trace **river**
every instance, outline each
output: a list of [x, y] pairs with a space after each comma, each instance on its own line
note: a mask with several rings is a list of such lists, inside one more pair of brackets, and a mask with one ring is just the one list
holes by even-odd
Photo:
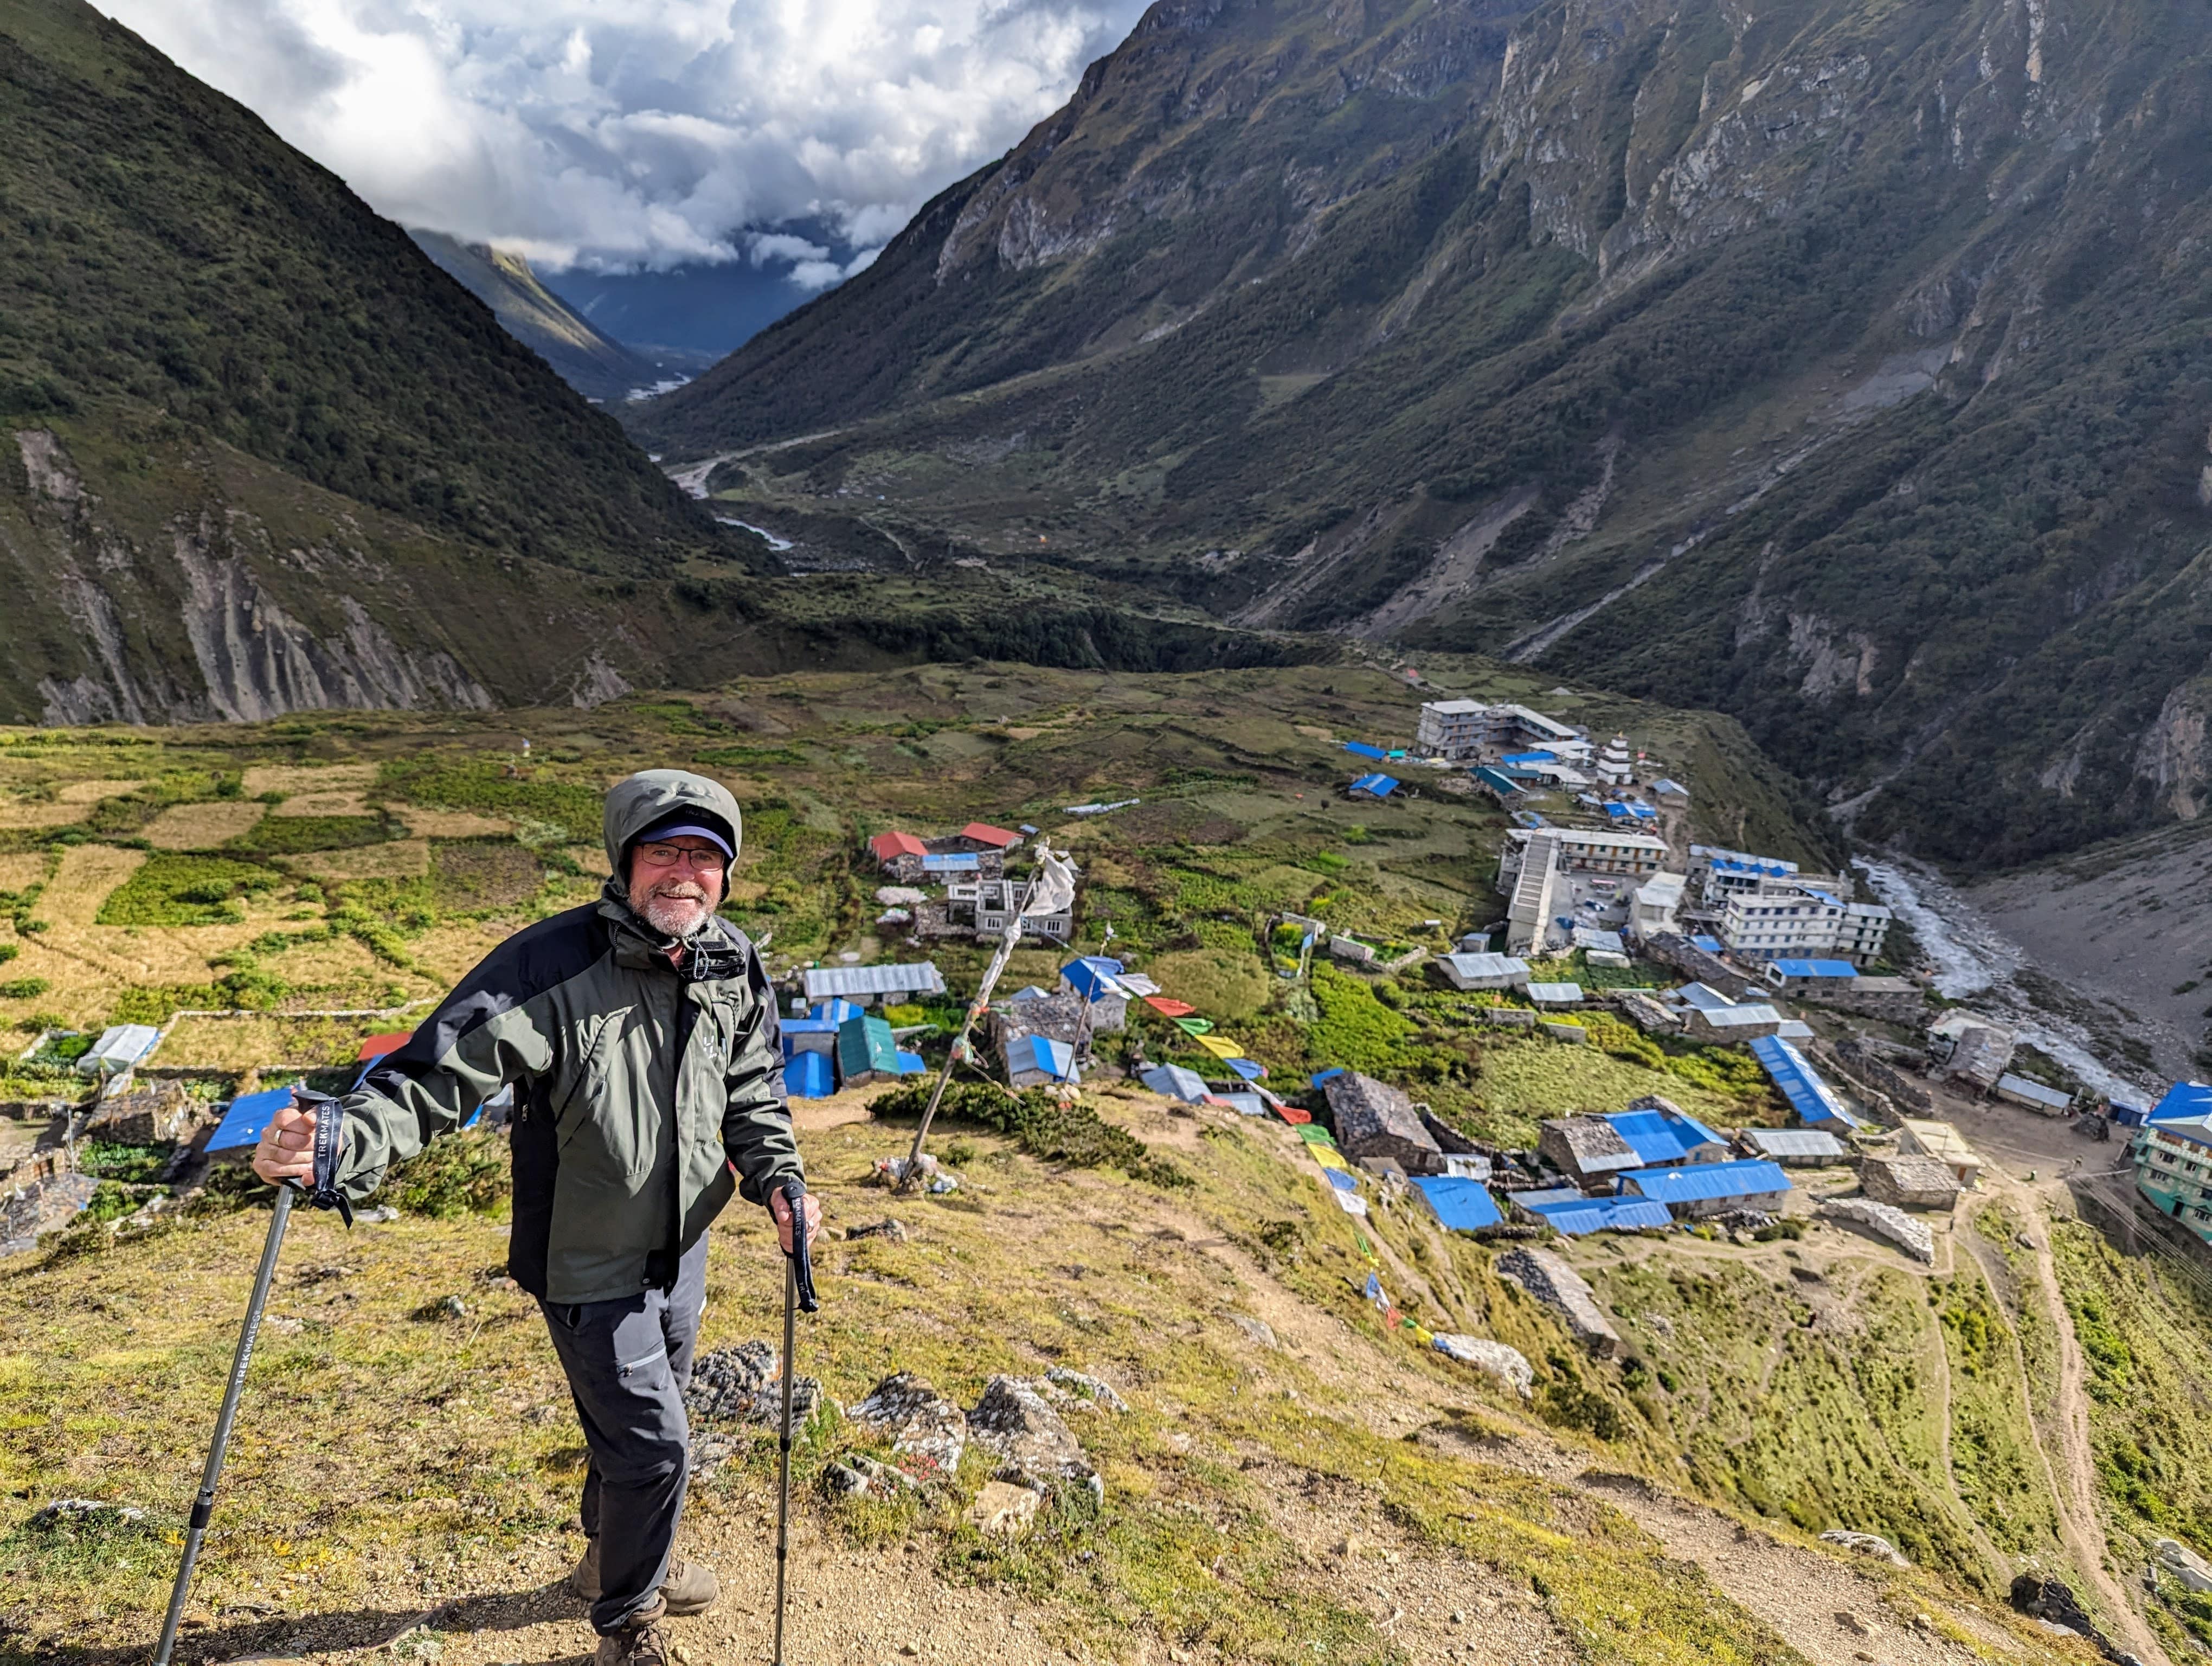
[[2142, 1104], [2151, 1104], [2163, 1090], [2118, 1073], [2098, 1052], [2087, 1029], [2035, 1005], [2018, 983], [2018, 974], [2032, 962], [2026, 950], [2001, 933], [1938, 874], [1904, 858], [1853, 860], [1879, 899], [1911, 929], [1935, 971], [1933, 984], [1938, 993], [2000, 1019], [2024, 1042], [2052, 1058], [2094, 1091]]

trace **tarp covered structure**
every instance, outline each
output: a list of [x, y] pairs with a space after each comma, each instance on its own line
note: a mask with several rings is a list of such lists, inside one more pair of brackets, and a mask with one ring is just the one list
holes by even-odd
[[1410, 1183], [1440, 1223], [1449, 1230], [1475, 1231], [1502, 1224], [1504, 1217], [1487, 1189], [1478, 1181], [1449, 1176], [1413, 1177]]
[[1140, 1079], [1145, 1086], [1154, 1092], [1188, 1103], [1202, 1103], [1208, 1097], [1208, 1091], [1202, 1079], [1193, 1072], [1182, 1067], [1169, 1065], [1154, 1067], [1142, 1073]]
[[1762, 1037], [1751, 1039], [1749, 1049], [1807, 1126], [1838, 1124], [1854, 1129], [1861, 1125], [1791, 1042], [1778, 1037]]

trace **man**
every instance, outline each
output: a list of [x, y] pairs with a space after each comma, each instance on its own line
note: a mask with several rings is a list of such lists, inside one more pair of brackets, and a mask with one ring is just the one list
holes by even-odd
[[[599, 901], [541, 921], [509, 939], [466, 976], [410, 1040], [336, 1104], [344, 1123], [338, 1186], [356, 1200], [374, 1191], [390, 1166], [456, 1127], [504, 1084], [515, 1086], [510, 1273], [541, 1304], [590, 1451], [580, 1515], [588, 1545], [570, 1584], [590, 1602], [600, 1666], [663, 1666], [662, 1617], [704, 1612], [719, 1593], [712, 1571], [672, 1555], [688, 1470], [688, 1428], [682, 1401], [703, 1302], [708, 1227], [735, 1192], [769, 1208], [785, 1252], [791, 1250], [791, 1210], [780, 1188], [802, 1173], [786, 1104], [774, 993], [747, 939], [714, 914], [742, 836], [738, 805], [716, 781], [661, 769], [633, 775], [609, 793], [602, 819], [611, 874]], [[315, 1111], [295, 1106], [273, 1117], [252, 1165], [269, 1182], [310, 1177]], [[809, 1243], [819, 1228], [819, 1204], [805, 1198]]]

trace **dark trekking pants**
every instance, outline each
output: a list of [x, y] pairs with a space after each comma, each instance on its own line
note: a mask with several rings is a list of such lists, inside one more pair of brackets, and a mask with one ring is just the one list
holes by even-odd
[[540, 1303], [576, 1406], [589, 1454], [580, 1511], [583, 1532], [598, 1542], [601, 1595], [590, 1611], [595, 1632], [611, 1634], [655, 1602], [667, 1573], [687, 1484], [690, 1435], [683, 1401], [704, 1300], [708, 1240], [704, 1236], [682, 1259], [673, 1287], [613, 1300], [580, 1304]]

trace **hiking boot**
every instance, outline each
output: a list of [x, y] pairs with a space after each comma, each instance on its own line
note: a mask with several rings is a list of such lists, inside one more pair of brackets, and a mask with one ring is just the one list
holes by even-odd
[[599, 1637], [593, 1666], [668, 1666], [669, 1651], [665, 1636], [658, 1622], [662, 1615], [658, 1603], [621, 1631]]
[[672, 1557], [666, 1576], [659, 1593], [670, 1616], [690, 1616], [706, 1612], [719, 1598], [719, 1582], [712, 1569], [702, 1564], [688, 1562], [680, 1558]]
[[[672, 1557], [659, 1594], [670, 1616], [686, 1617], [706, 1612], [719, 1597], [719, 1583], [712, 1570], [704, 1565], [690, 1563], [679, 1557]], [[598, 1539], [587, 1541], [586, 1547], [568, 1582], [571, 1593], [584, 1602], [596, 1602], [601, 1594]]]

